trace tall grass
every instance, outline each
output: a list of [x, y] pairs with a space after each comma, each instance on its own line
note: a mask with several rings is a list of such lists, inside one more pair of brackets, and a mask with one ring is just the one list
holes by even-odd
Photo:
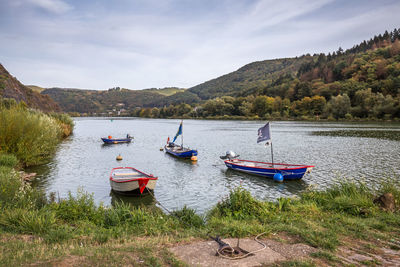
[[57, 120], [39, 111], [34, 111], [18, 106], [12, 106], [9, 108], [0, 108], [0, 150], [6, 153], [13, 154], [26, 166], [35, 165], [45, 162], [48, 158], [55, 150], [57, 145], [60, 141], [62, 136], [62, 130]]
[[62, 134], [63, 138], [64, 138], [72, 134], [74, 123], [71, 117], [68, 115], [64, 113], [59, 113], [51, 112], [53, 113], [49, 113], [48, 115], [57, 120], [62, 130]]
[[6, 154], [0, 153], [0, 166], [4, 166], [12, 168], [16, 167], [16, 166], [18, 163], [18, 159], [13, 155]]

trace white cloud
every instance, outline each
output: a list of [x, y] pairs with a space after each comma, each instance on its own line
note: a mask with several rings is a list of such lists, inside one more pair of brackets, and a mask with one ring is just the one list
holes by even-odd
[[60, 0], [27, 0], [28, 2], [29, 3], [40, 8], [45, 10], [51, 13], [60, 14], [64, 13], [71, 10], [72, 8], [72, 6]]
[[315, 0], [259, 1], [252, 4], [226, 1], [216, 7], [211, 8], [205, 4], [195, 9], [181, 11], [171, 15], [171, 8], [177, 8], [176, 1], [164, 2], [161, 8], [156, 2], [138, 1], [116, 1], [111, 5], [106, 1], [97, 5], [91, 3], [76, 1], [73, 8], [69, 6], [50, 7], [55, 3], [65, 3], [60, 1], [40, 0], [23, 0], [33, 2], [38, 7], [42, 3], [51, 14], [67, 13], [56, 18], [29, 10], [25, 13], [15, 12], [19, 19], [9, 18], [9, 24], [0, 25], [0, 61], [16, 76], [26, 83], [42, 85], [48, 87], [54, 86], [102, 89], [118, 86], [135, 89], [154, 87], [174, 86], [189, 87], [235, 70], [244, 65], [254, 61], [284, 57], [298, 56], [305, 53], [329, 52], [337, 49], [339, 45], [346, 48], [385, 30], [391, 30], [400, 24], [400, 5], [394, 2], [390, 4], [381, 4], [379, 8], [361, 11], [355, 9], [338, 19], [335, 13], [331, 9], [339, 5], [332, 0], [314, 1]]

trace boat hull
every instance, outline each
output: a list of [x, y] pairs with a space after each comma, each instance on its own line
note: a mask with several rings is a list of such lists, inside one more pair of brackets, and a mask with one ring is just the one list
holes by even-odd
[[[308, 165], [303, 165], [277, 164], [275, 163], [273, 168], [271, 163], [257, 162], [253, 161], [239, 160], [236, 159], [224, 161], [225, 165], [230, 169], [254, 175], [266, 177], [273, 178], [276, 173], [280, 173], [282, 175], [284, 180], [297, 180], [302, 179], [305, 174], [310, 172], [314, 166]], [[271, 167], [264, 167], [269, 166]]]
[[122, 183], [120, 183], [110, 180], [110, 185], [113, 191], [119, 194], [128, 195], [140, 195], [148, 193], [147, 189], [153, 191], [156, 185], [157, 180], [149, 180], [146, 185], [144, 190], [140, 193], [140, 186], [139, 181], [134, 181]]
[[107, 144], [111, 144], [126, 143], [130, 143], [132, 140], [132, 138], [123, 138], [117, 139], [101, 138], [104, 143]]
[[185, 148], [183, 150], [181, 149], [177, 149], [177, 147], [172, 147], [165, 146], [165, 152], [173, 156], [180, 158], [190, 158], [193, 156], [197, 156], [197, 150], [193, 150]]
[[109, 182], [110, 180], [110, 185], [113, 191], [120, 194], [129, 195], [139, 195], [147, 193], [155, 188], [158, 178], [148, 174], [141, 172], [134, 168], [130, 167], [119, 167], [117, 168], [113, 168], [111, 172]]

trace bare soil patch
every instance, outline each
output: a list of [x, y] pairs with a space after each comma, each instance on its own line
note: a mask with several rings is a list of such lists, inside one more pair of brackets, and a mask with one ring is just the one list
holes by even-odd
[[[269, 239], [260, 240], [268, 246], [265, 249], [243, 259], [237, 260], [231, 260], [216, 256], [216, 251], [218, 248], [218, 244], [214, 241], [201, 241], [190, 244], [177, 246], [170, 248], [170, 251], [178, 258], [191, 266], [260, 266], [267, 265], [282, 261], [306, 259], [310, 253], [317, 251], [318, 250], [305, 244], [298, 243], [294, 244], [285, 244]], [[248, 251], [254, 251], [264, 247], [252, 239], [248, 238], [240, 239], [240, 247]], [[223, 239], [223, 241], [235, 247], [237, 243], [237, 239], [228, 238], [230, 239]]]

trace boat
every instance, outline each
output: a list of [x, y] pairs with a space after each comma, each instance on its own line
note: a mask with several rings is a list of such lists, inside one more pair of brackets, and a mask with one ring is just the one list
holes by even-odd
[[125, 138], [112, 138], [112, 136], [110, 136], [102, 138], [100, 139], [106, 144], [111, 144], [126, 143], [130, 143], [134, 138], [128, 134], [127, 135]]
[[110, 184], [113, 191], [120, 194], [129, 195], [141, 195], [147, 193], [155, 188], [158, 177], [154, 177], [151, 173], [150, 175], [140, 171], [132, 167], [118, 167], [112, 169], [109, 180], [110, 180]]
[[[167, 143], [164, 148], [166, 153], [179, 158], [191, 158], [195, 156], [198, 154], [197, 150], [188, 148], [183, 146], [183, 121], [182, 121], [178, 129], [178, 131], [174, 138], [172, 142], [169, 142], [169, 138], [168, 136]], [[175, 144], [176, 139], [180, 134], [181, 136], [181, 145], [179, 145]]]
[[310, 173], [314, 166], [310, 165], [289, 164], [279, 163], [272, 163], [253, 161], [248, 160], [232, 159], [224, 161], [225, 165], [230, 169], [243, 172], [250, 174], [272, 178], [278, 173], [282, 175], [283, 180], [298, 180], [302, 178], [306, 173]]
[[190, 158], [193, 156], [197, 156], [197, 150], [195, 150], [174, 144], [174, 143], [171, 142], [164, 146], [166, 152], [176, 157], [181, 158]]
[[273, 152], [270, 129], [269, 121], [265, 126], [261, 127], [258, 131], [258, 136], [257, 143], [261, 142], [266, 141], [266, 146], [270, 144], [271, 146], [271, 154], [272, 162], [265, 162], [246, 160], [238, 159], [239, 155], [238, 155], [232, 151], [227, 151], [225, 156], [219, 157], [224, 160], [226, 167], [233, 170], [255, 175], [267, 177], [272, 178], [276, 181], [281, 182], [285, 180], [297, 180], [302, 179], [305, 174], [310, 173], [315, 166], [311, 165], [295, 164], [278, 163], [274, 163], [273, 156]]

